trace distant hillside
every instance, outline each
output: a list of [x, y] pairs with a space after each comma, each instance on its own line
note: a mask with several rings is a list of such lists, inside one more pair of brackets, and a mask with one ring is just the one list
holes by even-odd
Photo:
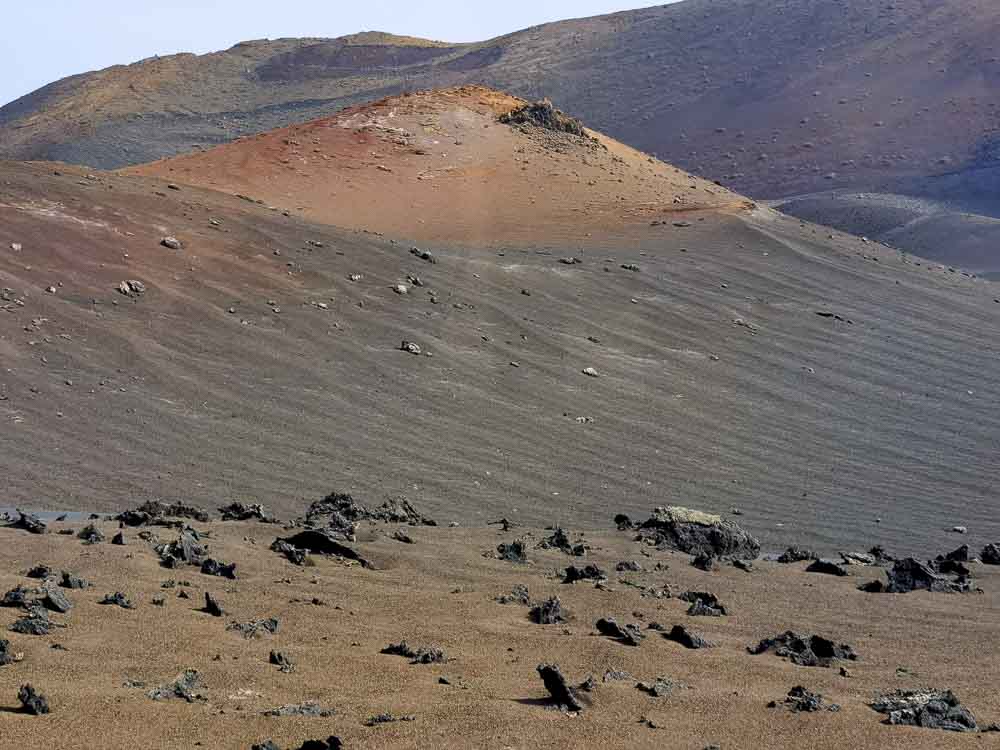
[[1000, 65], [995, 40], [1000, 37], [1000, 5], [992, 0], [774, 0], [687, 0], [666, 6], [546, 25], [478, 44], [452, 45], [381, 34], [365, 34], [339, 39], [291, 39], [247, 42], [218, 53], [157, 58], [61, 80], [0, 109], [0, 156], [21, 159], [55, 159], [108, 168], [140, 163], [329, 114], [347, 106], [405, 90], [480, 82], [529, 98], [551, 96], [557, 105], [623, 142], [755, 197], [768, 198], [835, 188], [896, 190], [896, 183], [998, 162], [997, 107], [1000, 100]]

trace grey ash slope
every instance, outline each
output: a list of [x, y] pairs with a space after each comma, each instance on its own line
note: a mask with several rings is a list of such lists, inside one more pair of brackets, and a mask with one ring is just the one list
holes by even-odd
[[[133, 178], [4, 163], [0, 200], [0, 286], [8, 288], [0, 317], [0, 415], [5, 505], [110, 511], [154, 496], [206, 505], [256, 499], [289, 516], [335, 488], [371, 500], [401, 493], [438, 520], [480, 524], [498, 517], [579, 527], [607, 527], [615, 513], [645, 514], [655, 505], [679, 504], [725, 513], [737, 505], [743, 523], [773, 548], [794, 540], [822, 550], [880, 542], [897, 551], [935, 551], [950, 543], [947, 528], [968, 525], [970, 545], [1000, 538], [996, 493], [1000, 428], [1000, 309], [988, 284], [903, 258], [898, 253], [761, 210], [754, 215], [695, 214], [689, 227], [643, 227], [580, 247], [431, 247], [440, 262], [431, 265], [383, 238], [313, 225], [237, 199]], [[143, 280], [147, 293], [134, 302], [114, 291], [122, 278]], [[158, 246], [168, 230], [185, 240], [182, 252]], [[418, 275], [425, 284], [399, 296], [390, 287]], [[402, 340], [417, 342], [432, 358], [399, 351]], [[575, 266], [557, 262], [570, 254], [583, 260]]]

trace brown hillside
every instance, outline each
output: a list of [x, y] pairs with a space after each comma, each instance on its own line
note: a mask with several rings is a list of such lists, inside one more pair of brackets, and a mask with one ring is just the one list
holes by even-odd
[[316, 221], [354, 229], [367, 229], [419, 240], [490, 245], [508, 242], [535, 243], [582, 240], [593, 233], [605, 236], [628, 224], [666, 223], [698, 210], [746, 208], [750, 203], [725, 189], [692, 176], [572, 122], [569, 133], [534, 122], [505, 124], [502, 118], [529, 105], [525, 101], [480, 86], [466, 87], [394, 97], [347, 110], [339, 115], [240, 140], [214, 149], [130, 169], [126, 172], [205, 187], [252, 198]]

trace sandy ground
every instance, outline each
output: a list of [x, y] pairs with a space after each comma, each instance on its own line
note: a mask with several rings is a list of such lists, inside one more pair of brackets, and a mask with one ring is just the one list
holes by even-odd
[[[396, 526], [364, 526], [358, 547], [378, 566], [374, 571], [319, 558], [314, 567], [297, 568], [266, 548], [282, 528], [255, 524], [193, 524], [210, 535], [210, 552], [217, 558], [238, 563], [236, 582], [201, 575], [196, 568], [162, 569], [150, 547], [127, 528], [127, 546], [83, 545], [76, 537], [0, 530], [0, 588], [39, 583], [22, 577], [25, 569], [40, 562], [90, 579], [93, 588], [66, 592], [75, 605], [70, 614], [52, 616], [67, 627], [39, 637], [3, 633], [25, 660], [0, 669], [0, 719], [5, 747], [79, 748], [82, 736], [99, 736], [101, 747], [246, 749], [268, 737], [293, 748], [306, 739], [339, 735], [347, 747], [673, 747], [697, 750], [714, 743], [724, 748], [980, 748], [997, 746], [997, 735], [963, 736], [938, 731], [884, 726], [866, 703], [880, 690], [928, 686], [952, 688], [983, 724], [1000, 717], [1000, 699], [993, 688], [1000, 673], [1000, 658], [992, 647], [1000, 608], [1000, 579], [996, 568], [973, 566], [982, 594], [871, 595], [856, 591], [856, 584], [882, 574], [856, 567], [848, 579], [805, 573], [804, 566], [759, 562], [750, 575], [730, 567], [709, 574], [692, 568], [687, 555], [656, 551], [615, 530], [586, 535], [592, 550], [586, 559], [612, 572], [607, 591], [588, 583], [560, 584], [559, 570], [582, 560], [554, 551], [530, 549], [528, 565], [515, 565], [483, 555], [516, 535], [538, 541], [546, 533], [537, 529], [492, 530], [455, 528], [405, 529], [417, 542], [411, 546], [390, 539]], [[769, 654], [751, 657], [744, 647], [789, 628], [849, 643], [861, 654], [845, 678], [834, 668], [803, 668]], [[635, 649], [595, 634], [594, 622], [607, 615], [626, 622], [685, 624], [718, 646], [691, 652], [652, 633]], [[550, 709], [534, 667], [554, 660], [575, 683], [593, 674], [598, 682], [590, 707], [575, 717]], [[732, 610], [727, 618], [688, 617], [679, 599], [649, 599], [627, 581], [643, 586], [712, 591]], [[534, 600], [557, 595], [572, 617], [564, 625], [534, 625], [524, 606], [497, 604], [495, 597], [525, 584]], [[203, 674], [205, 703], [155, 702], [145, 694], [189, 667]], [[766, 707], [798, 684], [817, 691], [843, 708], [839, 713], [799, 714]], [[449, 661], [438, 665], [412, 665], [404, 658], [379, 654], [383, 646], [401, 641], [444, 648]], [[17, 688], [29, 681], [50, 698], [52, 713], [42, 718], [13, 713]], [[331, 718], [269, 718], [261, 711], [308, 699], [336, 711]], [[278, 633], [249, 641], [224, 629], [229, 622], [279, 617]], [[634, 686], [661, 676], [684, 684], [666, 698], [651, 698]], [[96, 604], [104, 594], [122, 590], [138, 604], [133, 611]], [[205, 590], [217, 595], [228, 613], [221, 620], [198, 611]], [[368, 717], [384, 712], [416, 717], [412, 722], [365, 727]], [[272, 648], [288, 653], [297, 666], [287, 675], [267, 663]], [[189, 582], [190, 601], [160, 586], [169, 579]], [[639, 560], [646, 573], [614, 573], [617, 560]], [[632, 678], [604, 684], [601, 676], [609, 669], [626, 670]], [[0, 625], [5, 629], [18, 612], [0, 608]], [[171, 540], [177, 532], [159, 528], [158, 537]], [[165, 607], [150, 603], [155, 595], [166, 595]], [[117, 524], [101, 523], [109, 538]]]

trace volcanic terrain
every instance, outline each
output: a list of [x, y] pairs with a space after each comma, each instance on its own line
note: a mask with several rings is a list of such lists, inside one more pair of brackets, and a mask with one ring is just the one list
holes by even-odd
[[[0, 459], [5, 506], [47, 511], [48, 526], [12, 511], [0, 530], [0, 732], [13, 747], [75, 748], [92, 735], [107, 747], [210, 748], [457, 747], [916, 748], [986, 747], [999, 714], [994, 651], [998, 602], [997, 437], [1000, 433], [1000, 301], [985, 280], [785, 216], [625, 147], [553, 109], [479, 87], [399, 97], [199, 154], [112, 173], [53, 163], [0, 162]], [[928, 688], [942, 691], [917, 714], [875, 712], [881, 694]], [[280, 522], [218, 521], [217, 507], [263, 502]], [[977, 736], [888, 722], [943, 724]], [[111, 520], [106, 516], [148, 501], [165, 501]]]

